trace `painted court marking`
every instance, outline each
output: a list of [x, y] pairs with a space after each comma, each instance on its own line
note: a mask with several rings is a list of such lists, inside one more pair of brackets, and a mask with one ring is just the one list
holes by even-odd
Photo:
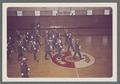
[[[95, 58], [89, 54], [84, 52], [81, 52], [82, 58], [83, 58], [85, 59], [75, 62], [74, 61], [75, 67], [76, 68], [82, 68], [87, 67], [91, 65], [95, 62]], [[72, 56], [74, 53], [72, 50], [71, 52]], [[77, 54], [76, 56], [78, 56]]]

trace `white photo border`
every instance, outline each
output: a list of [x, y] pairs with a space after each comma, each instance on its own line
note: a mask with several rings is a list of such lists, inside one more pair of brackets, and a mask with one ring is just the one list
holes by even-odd
[[[3, 21], [2, 26], [2, 81], [5, 82], [117, 82], [117, 3], [3, 3], [2, 6], [2, 23]], [[9, 7], [111, 7], [112, 9], [112, 36], [113, 34], [112, 39], [112, 48], [113, 52], [112, 54], [113, 60], [112, 58], [113, 64], [112, 63], [113, 68], [112, 66], [113, 72], [112, 77], [106, 78], [108, 77], [104, 78], [8, 78], [7, 75], [7, 59], [6, 61], [7, 57], [7, 8]]]

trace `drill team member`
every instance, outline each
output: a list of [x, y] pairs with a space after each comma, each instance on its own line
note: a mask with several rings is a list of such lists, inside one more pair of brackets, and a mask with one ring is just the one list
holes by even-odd
[[72, 38], [71, 33], [69, 33], [68, 41], [67, 45], [68, 43], [68, 49], [67, 49], [69, 52], [70, 48], [74, 51], [73, 43], [73, 39]]
[[39, 48], [38, 44], [39, 45], [36, 41], [32, 41], [32, 45], [31, 49], [34, 57], [34, 60], [38, 61], [37, 58], [38, 46]]
[[48, 56], [47, 58], [48, 54], [51, 58], [52, 55], [51, 54], [52, 44], [51, 46], [49, 40], [47, 40], [47, 42], [45, 44], [45, 59], [48, 60]]
[[17, 60], [20, 61], [22, 59], [23, 55], [23, 50], [22, 45], [22, 41], [18, 41], [18, 45], [17, 48], [18, 52], [18, 56]]
[[26, 58], [22, 58], [21, 65], [21, 76], [24, 78], [29, 77], [29, 74], [28, 73], [30, 69], [28, 66]]
[[69, 36], [69, 34], [66, 30], [65, 35], [65, 45], [67, 45]]
[[76, 54], [78, 54], [81, 60], [82, 59], [83, 59], [80, 52], [80, 43], [79, 39], [76, 39], [75, 45], [74, 48], [75, 46], [74, 51], [74, 59], [76, 56]]
[[56, 49], [58, 57], [61, 57], [61, 53], [62, 49], [63, 49], [62, 44], [58, 43], [56, 43]]

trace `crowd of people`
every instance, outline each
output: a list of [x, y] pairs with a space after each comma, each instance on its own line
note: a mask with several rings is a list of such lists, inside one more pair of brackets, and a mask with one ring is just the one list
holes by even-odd
[[[75, 58], [76, 54], [78, 54], [81, 60], [82, 58], [80, 51], [80, 43], [79, 39], [74, 39], [71, 32], [70, 31], [66, 31], [64, 32], [64, 36], [61, 35], [60, 32], [57, 31], [57, 29], [53, 29], [45, 30], [44, 36], [41, 36], [41, 32], [40, 25], [38, 24], [33, 28], [35, 30], [31, 31], [19, 31], [17, 30], [13, 36], [12, 34], [8, 36], [7, 43], [7, 59], [10, 60], [11, 60], [12, 53], [17, 52], [17, 60], [21, 62], [21, 69], [22, 77], [28, 77], [28, 73], [26, 76], [27, 71], [29, 71], [28, 64], [27, 66], [26, 59], [27, 59], [25, 55], [26, 52], [31, 52], [29, 53], [33, 54], [33, 59], [38, 62], [39, 62], [40, 59], [38, 59], [39, 54], [36, 53], [40, 52], [41, 54], [41, 46], [43, 49], [41, 42], [43, 38], [44, 40], [44, 49], [45, 55], [43, 55], [45, 59], [46, 60], [50, 59], [52, 56], [54, 52], [59, 58], [62, 58], [61, 52], [64, 51], [70, 52], [72, 50], [74, 53], [73, 58]], [[62, 40], [63, 38], [64, 40], [64, 41]]]

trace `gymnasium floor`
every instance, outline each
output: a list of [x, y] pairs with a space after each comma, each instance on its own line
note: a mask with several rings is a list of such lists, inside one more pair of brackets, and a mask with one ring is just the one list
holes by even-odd
[[[29, 77], [40, 77], [38, 78], [45, 77], [74, 77], [74, 78], [78, 77], [82, 78], [87, 77], [111, 77], [112, 75], [112, 40], [111, 36], [98, 35], [86, 36], [88, 35], [85, 35], [81, 36], [74, 36], [80, 39], [81, 44], [82, 48], [81, 51], [82, 51], [89, 54], [95, 58], [95, 62], [91, 65], [87, 67], [83, 68], [72, 68], [64, 67], [57, 65], [50, 60], [45, 60], [44, 57], [45, 53], [44, 52], [44, 44], [41, 46], [40, 51], [38, 54], [38, 56], [40, 60], [39, 62], [34, 61], [33, 58], [32, 54], [28, 53], [25, 53], [25, 55], [28, 59], [28, 64], [30, 68]], [[11, 59], [7, 61], [7, 71], [8, 77], [21, 77], [20, 74], [20, 65], [17, 61], [17, 53], [14, 53]], [[42, 40], [44, 40], [43, 37]], [[44, 41], [41, 42], [44, 43]]]

